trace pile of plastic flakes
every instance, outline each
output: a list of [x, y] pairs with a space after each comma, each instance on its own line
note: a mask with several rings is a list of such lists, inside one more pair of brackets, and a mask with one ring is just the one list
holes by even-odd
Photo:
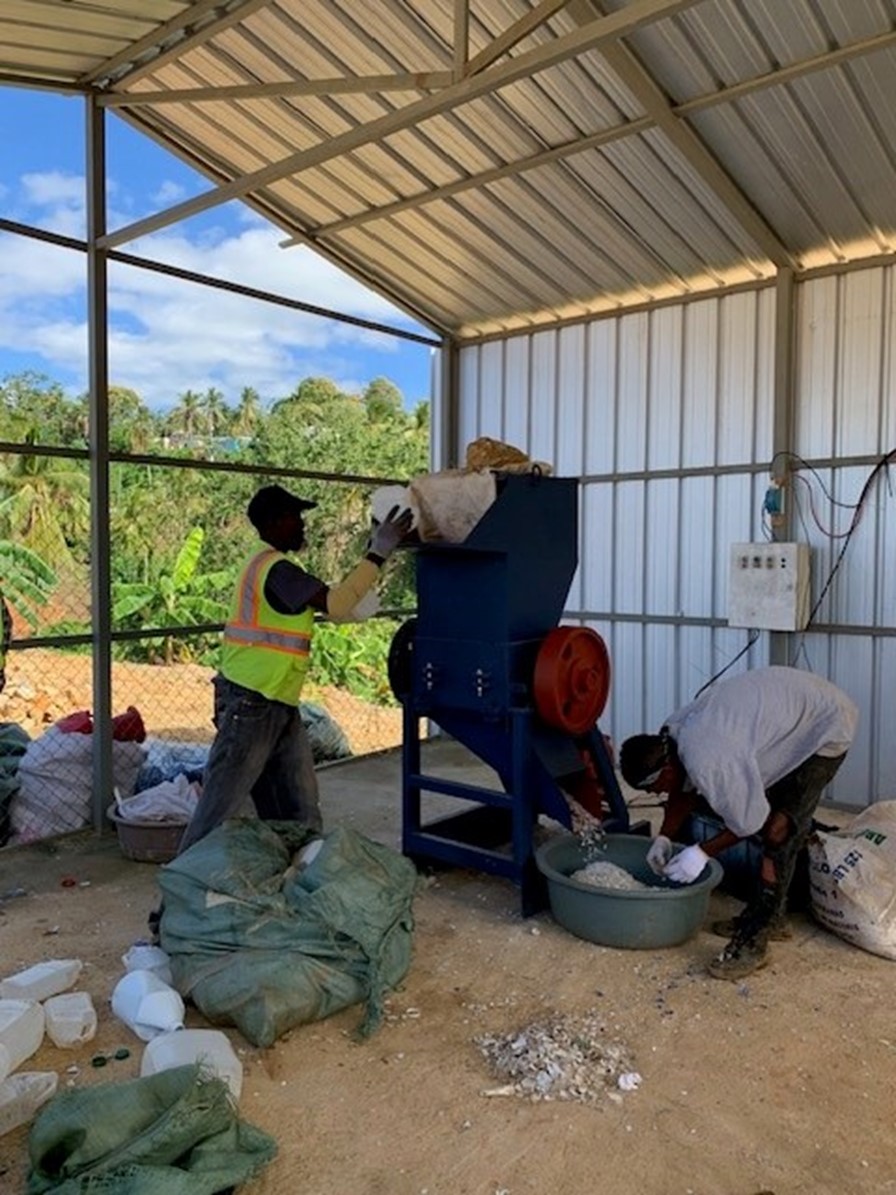
[[517, 1095], [533, 1100], [562, 1100], [594, 1104], [606, 1098], [619, 1102], [619, 1091], [634, 1090], [640, 1082], [629, 1049], [624, 1043], [608, 1038], [605, 1024], [594, 1009], [583, 1015], [554, 1014], [507, 1035], [483, 1034], [473, 1040], [497, 1076], [508, 1081], [504, 1086], [487, 1090], [484, 1095]]
[[576, 881], [590, 886], [621, 891], [647, 890], [648, 886], [637, 879], [622, 867], [608, 861], [594, 860], [571, 874], [569, 878]]

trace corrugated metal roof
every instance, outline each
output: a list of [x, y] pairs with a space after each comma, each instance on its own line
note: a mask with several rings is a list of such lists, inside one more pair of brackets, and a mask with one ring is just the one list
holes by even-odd
[[[0, 79], [89, 92], [207, 174], [214, 184], [206, 195], [109, 235], [113, 246], [228, 199], [245, 199], [297, 241], [310, 243], [435, 328], [465, 339], [772, 276], [779, 266], [803, 268], [895, 251], [896, 236], [896, 26], [894, 0], [468, 0], [466, 9], [438, 0], [5, 0], [0, 7]], [[467, 52], [456, 31], [467, 22]]]

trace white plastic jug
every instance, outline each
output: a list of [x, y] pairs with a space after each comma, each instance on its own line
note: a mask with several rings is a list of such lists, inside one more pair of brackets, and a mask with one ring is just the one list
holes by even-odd
[[242, 1085], [242, 1065], [226, 1035], [218, 1030], [200, 1029], [184, 1029], [155, 1037], [146, 1047], [143, 1054], [140, 1073], [142, 1077], [164, 1070], [198, 1062], [226, 1082], [235, 1099], [239, 1101]]
[[50, 998], [44, 1003], [46, 1033], [55, 1045], [62, 1048], [71, 1048], [93, 1039], [97, 1028], [97, 1015], [89, 993], [81, 991], [61, 994]]
[[0, 981], [0, 998], [40, 1001], [67, 990], [75, 984], [82, 969], [83, 963], [75, 958], [42, 962]]
[[398, 514], [409, 509], [412, 514], [412, 526], [416, 526], [417, 518], [417, 513], [409, 488], [398, 485], [382, 486], [372, 493], [370, 500], [371, 518], [380, 523], [386, 520], [393, 509], [398, 506]]
[[151, 971], [135, 970], [125, 975], [118, 983], [112, 994], [111, 1003], [114, 1014], [127, 1024], [142, 1040], [149, 1041], [161, 1033], [183, 1028], [185, 1011], [183, 1002], [179, 994]]
[[0, 999], [0, 1042], [7, 1050], [10, 1072], [15, 1070], [38, 1050], [43, 1040], [45, 1027], [45, 1015], [43, 1007], [39, 1002], [7, 999]]
[[54, 1072], [22, 1072], [12, 1075], [0, 1084], [0, 1136], [30, 1121], [40, 1106], [55, 1094], [58, 1084], [58, 1075]]
[[169, 956], [164, 950], [157, 946], [142, 943], [138, 943], [131, 946], [121, 959], [126, 971], [145, 970], [153, 972], [165, 983], [171, 985], [172, 981], [172, 975]]

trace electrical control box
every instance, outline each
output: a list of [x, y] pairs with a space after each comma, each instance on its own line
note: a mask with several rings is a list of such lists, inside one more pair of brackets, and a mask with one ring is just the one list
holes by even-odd
[[736, 543], [731, 546], [728, 603], [728, 626], [781, 631], [798, 631], [804, 629], [808, 621], [810, 605], [810, 561], [808, 544], [793, 542], [763, 542], [759, 543]]

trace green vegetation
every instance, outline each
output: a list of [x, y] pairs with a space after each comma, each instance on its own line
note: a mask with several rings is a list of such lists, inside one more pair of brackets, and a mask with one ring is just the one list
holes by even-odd
[[[343, 475], [407, 479], [429, 468], [428, 403], [406, 411], [400, 391], [387, 378], [374, 378], [361, 394], [346, 394], [327, 378], [304, 378], [292, 392], [266, 406], [250, 386], [231, 405], [219, 390], [185, 391], [164, 411], [150, 410], [133, 389], [110, 386], [110, 447], [114, 453], [178, 458], [190, 466], [176, 467], [124, 460], [110, 466], [110, 508], [113, 631], [135, 631], [222, 622], [237, 571], [256, 542], [244, 506], [257, 486], [274, 479], [320, 504], [307, 518], [308, 545], [298, 560], [308, 571], [334, 584], [356, 564], [367, 539], [371, 484], [339, 481]], [[89, 473], [87, 460], [26, 452], [0, 454], [0, 576], [10, 604], [37, 634], [84, 634], [90, 631]], [[69, 398], [55, 381], [27, 372], [0, 382], [0, 440], [27, 446], [84, 450], [88, 442], [89, 412], [86, 397]], [[312, 681], [343, 686], [368, 700], [390, 701], [383, 663], [396, 623], [379, 619], [345, 628], [322, 624], [316, 638]], [[115, 645], [116, 655], [163, 664], [189, 660], [214, 663], [217, 645], [207, 636], [132, 639]], [[407, 556], [391, 566], [380, 595], [384, 608], [409, 609], [414, 605], [412, 562]], [[333, 475], [337, 480], [295, 479], [202, 469], [210, 460]]]

